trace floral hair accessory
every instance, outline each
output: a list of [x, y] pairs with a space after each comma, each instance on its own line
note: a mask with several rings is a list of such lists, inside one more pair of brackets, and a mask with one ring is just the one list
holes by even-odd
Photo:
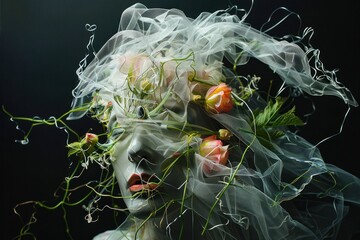
[[[95, 55], [93, 60], [87, 65], [87, 55], [77, 71], [79, 82], [72, 92], [74, 99], [69, 112], [57, 118], [42, 119], [14, 117], [8, 114], [14, 121], [27, 120], [33, 124], [21, 142], [26, 145], [32, 127], [44, 124], [55, 126], [71, 134], [67, 140], [68, 157], [74, 158], [73, 171], [56, 194], [59, 200], [55, 207], [34, 201], [34, 206], [64, 209], [68, 206], [81, 205], [87, 212], [86, 218], [89, 222], [96, 221], [92, 216], [103, 209], [121, 210], [114, 201], [99, 201], [103, 198], [118, 199], [117, 179], [120, 187], [126, 187], [120, 174], [127, 169], [122, 163], [131, 164], [134, 168], [150, 170], [159, 185], [154, 194], [159, 194], [156, 207], [140, 225], [132, 225], [132, 216], [114, 231], [115, 235], [129, 225], [140, 236], [158, 212], [176, 203], [180, 206], [178, 214], [165, 214], [162, 216], [180, 216], [175, 219], [166, 219], [169, 238], [183, 236], [170, 231], [173, 223], [187, 223], [186, 214], [191, 211], [192, 220], [200, 219], [201, 223], [183, 231], [195, 233], [201, 228], [205, 239], [286, 239], [290, 237], [298, 239], [323, 239], [335, 236], [344, 217], [352, 204], [360, 206], [360, 200], [356, 194], [360, 192], [360, 179], [324, 161], [317, 147], [298, 135], [298, 126], [305, 125], [302, 118], [295, 115], [295, 108], [303, 94], [308, 101], [313, 96], [337, 96], [350, 107], [359, 105], [350, 91], [338, 81], [334, 71], [330, 71], [324, 67], [320, 59], [319, 50], [312, 47], [310, 41], [313, 31], [309, 27], [301, 36], [289, 35], [270, 37], [271, 28], [257, 30], [245, 21], [246, 15], [238, 17], [236, 7], [210, 13], [205, 11], [195, 19], [191, 19], [178, 9], [150, 9], [138, 3], [125, 10], [121, 16], [119, 31], [114, 34]], [[72, 185], [91, 163], [97, 163], [102, 171], [98, 179], [82, 185], [91, 191], [79, 199], [72, 192], [80, 188]], [[76, 120], [88, 115], [100, 122], [101, 128], [98, 135], [89, 132], [84, 135], [72, 130], [65, 120]], [[264, 72], [251, 63], [259, 64], [272, 72], [270, 76], [257, 77]], [[22, 235], [31, 234], [30, 227], [33, 219], [22, 230]], [[122, 199], [131, 201], [138, 196], [128, 196], [125, 189]], [[161, 187], [171, 187], [173, 191], [161, 193]], [[145, 175], [145, 179], [137, 179], [138, 183], [149, 180], [150, 176]], [[153, 189], [151, 180], [147, 186]], [[129, 158], [130, 153], [137, 157]], [[273, 27], [281, 26], [280, 22]]]
[[215, 113], [220, 113], [227, 112], [231, 111], [234, 105], [233, 101], [231, 97], [231, 88], [224, 83], [220, 83], [218, 86], [214, 86], [210, 88], [207, 92], [205, 96], [205, 107], [207, 111]]
[[200, 143], [199, 151], [200, 155], [204, 157], [209, 161], [204, 161], [204, 169], [203, 169], [205, 173], [209, 173], [214, 170], [216, 171], [217, 169], [216, 164], [225, 165], [228, 159], [229, 154], [228, 150], [228, 146], [223, 146], [223, 142], [222, 141], [217, 139], [216, 135], [211, 135], [211, 136], [204, 138], [201, 144]]

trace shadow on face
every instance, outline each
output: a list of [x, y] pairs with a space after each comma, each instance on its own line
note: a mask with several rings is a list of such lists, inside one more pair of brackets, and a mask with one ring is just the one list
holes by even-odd
[[[121, 137], [117, 137], [117, 140], [112, 157], [113, 161], [112, 163], [119, 186], [126, 205], [130, 213], [140, 218], [148, 217], [151, 212], [158, 211], [163, 212], [173, 200], [178, 201], [183, 197], [184, 188], [187, 174], [186, 175], [187, 164], [191, 162], [194, 151], [189, 143], [189, 137], [188, 133], [205, 129], [210, 132], [219, 128], [219, 124], [209, 117], [201, 107], [194, 103], [189, 104], [186, 109], [179, 104], [172, 103], [166, 104], [167, 110], [180, 116], [186, 116], [186, 122], [170, 121], [167, 119], [162, 122], [152, 122], [145, 119], [140, 121], [136, 120], [122, 132]], [[109, 126], [113, 125], [115, 120], [111, 120]], [[120, 118], [116, 118], [118, 122]]]

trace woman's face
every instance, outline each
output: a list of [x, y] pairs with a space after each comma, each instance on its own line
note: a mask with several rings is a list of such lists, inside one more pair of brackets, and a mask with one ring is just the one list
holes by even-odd
[[[188, 150], [188, 143], [186, 139], [186, 135], [181, 131], [173, 129], [173, 127], [183, 126], [183, 123], [175, 126], [151, 123], [145, 120], [143, 121], [136, 121], [127, 128], [120, 131], [121, 136], [117, 138], [115, 130], [114, 133], [117, 140], [112, 158], [112, 162], [116, 177], [124, 200], [130, 212], [138, 217], [148, 217], [150, 213], [162, 207], [171, 200], [181, 199], [183, 193], [182, 188], [186, 179], [186, 175], [185, 168], [188, 158], [181, 154]], [[189, 105], [187, 112], [187, 118], [189, 123], [209, 128], [213, 128], [214, 122], [202, 111], [194, 105]], [[176, 161], [176, 164], [170, 168], [166, 168], [169, 163]], [[176, 110], [179, 111], [178, 105]]]

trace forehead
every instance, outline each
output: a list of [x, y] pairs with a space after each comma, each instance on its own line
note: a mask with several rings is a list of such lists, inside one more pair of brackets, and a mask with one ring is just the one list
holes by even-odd
[[[195, 97], [200, 95], [204, 97], [207, 90], [213, 85], [217, 84], [225, 77], [222, 73], [222, 65], [219, 61], [209, 65], [199, 64], [195, 64], [196, 60], [192, 54], [185, 57], [179, 58], [172, 56], [170, 52], [147, 55], [143, 53], [134, 53], [130, 51], [122, 54], [113, 55], [110, 62], [106, 62], [106, 70], [102, 71], [104, 74], [101, 81], [97, 82], [98, 91], [95, 94], [92, 103], [95, 115], [108, 126], [113, 126], [113, 122], [120, 122], [129, 126], [133, 123], [160, 122], [160, 121], [169, 122], [175, 125], [184, 124], [190, 119], [193, 121], [203, 115], [205, 115], [204, 111], [188, 111], [188, 107]], [[197, 124], [204, 124], [200, 120]]]
[[102, 81], [100, 88], [96, 93], [93, 100], [94, 106], [103, 110], [111, 105], [111, 112], [120, 118], [134, 118], [138, 117], [139, 113], [144, 112], [151, 118], [155, 118], [162, 115], [166, 112], [172, 111], [177, 113], [181, 112], [184, 113], [187, 105], [190, 101], [192, 95], [191, 90], [192, 87], [188, 79], [190, 73], [194, 71], [189, 65], [182, 62], [168, 59], [150, 57], [142, 54], [127, 54], [120, 56], [114, 56], [110, 65], [108, 77]]

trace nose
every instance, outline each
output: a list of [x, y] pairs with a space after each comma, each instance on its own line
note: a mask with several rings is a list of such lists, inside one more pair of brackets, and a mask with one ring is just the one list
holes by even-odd
[[130, 143], [128, 150], [128, 157], [130, 161], [138, 163], [143, 162], [141, 161], [148, 162], [152, 162], [152, 163], [161, 157], [159, 153], [157, 152], [155, 144], [153, 139], [150, 137], [148, 131], [147, 133], [143, 132], [139, 132], [135, 131]]
[[129, 157], [129, 160], [135, 162], [139, 162], [143, 160], [149, 159], [151, 154], [149, 152], [147, 149], [147, 148], [143, 142], [142, 140], [137, 137], [135, 138], [133, 138], [129, 147], [128, 153]]

